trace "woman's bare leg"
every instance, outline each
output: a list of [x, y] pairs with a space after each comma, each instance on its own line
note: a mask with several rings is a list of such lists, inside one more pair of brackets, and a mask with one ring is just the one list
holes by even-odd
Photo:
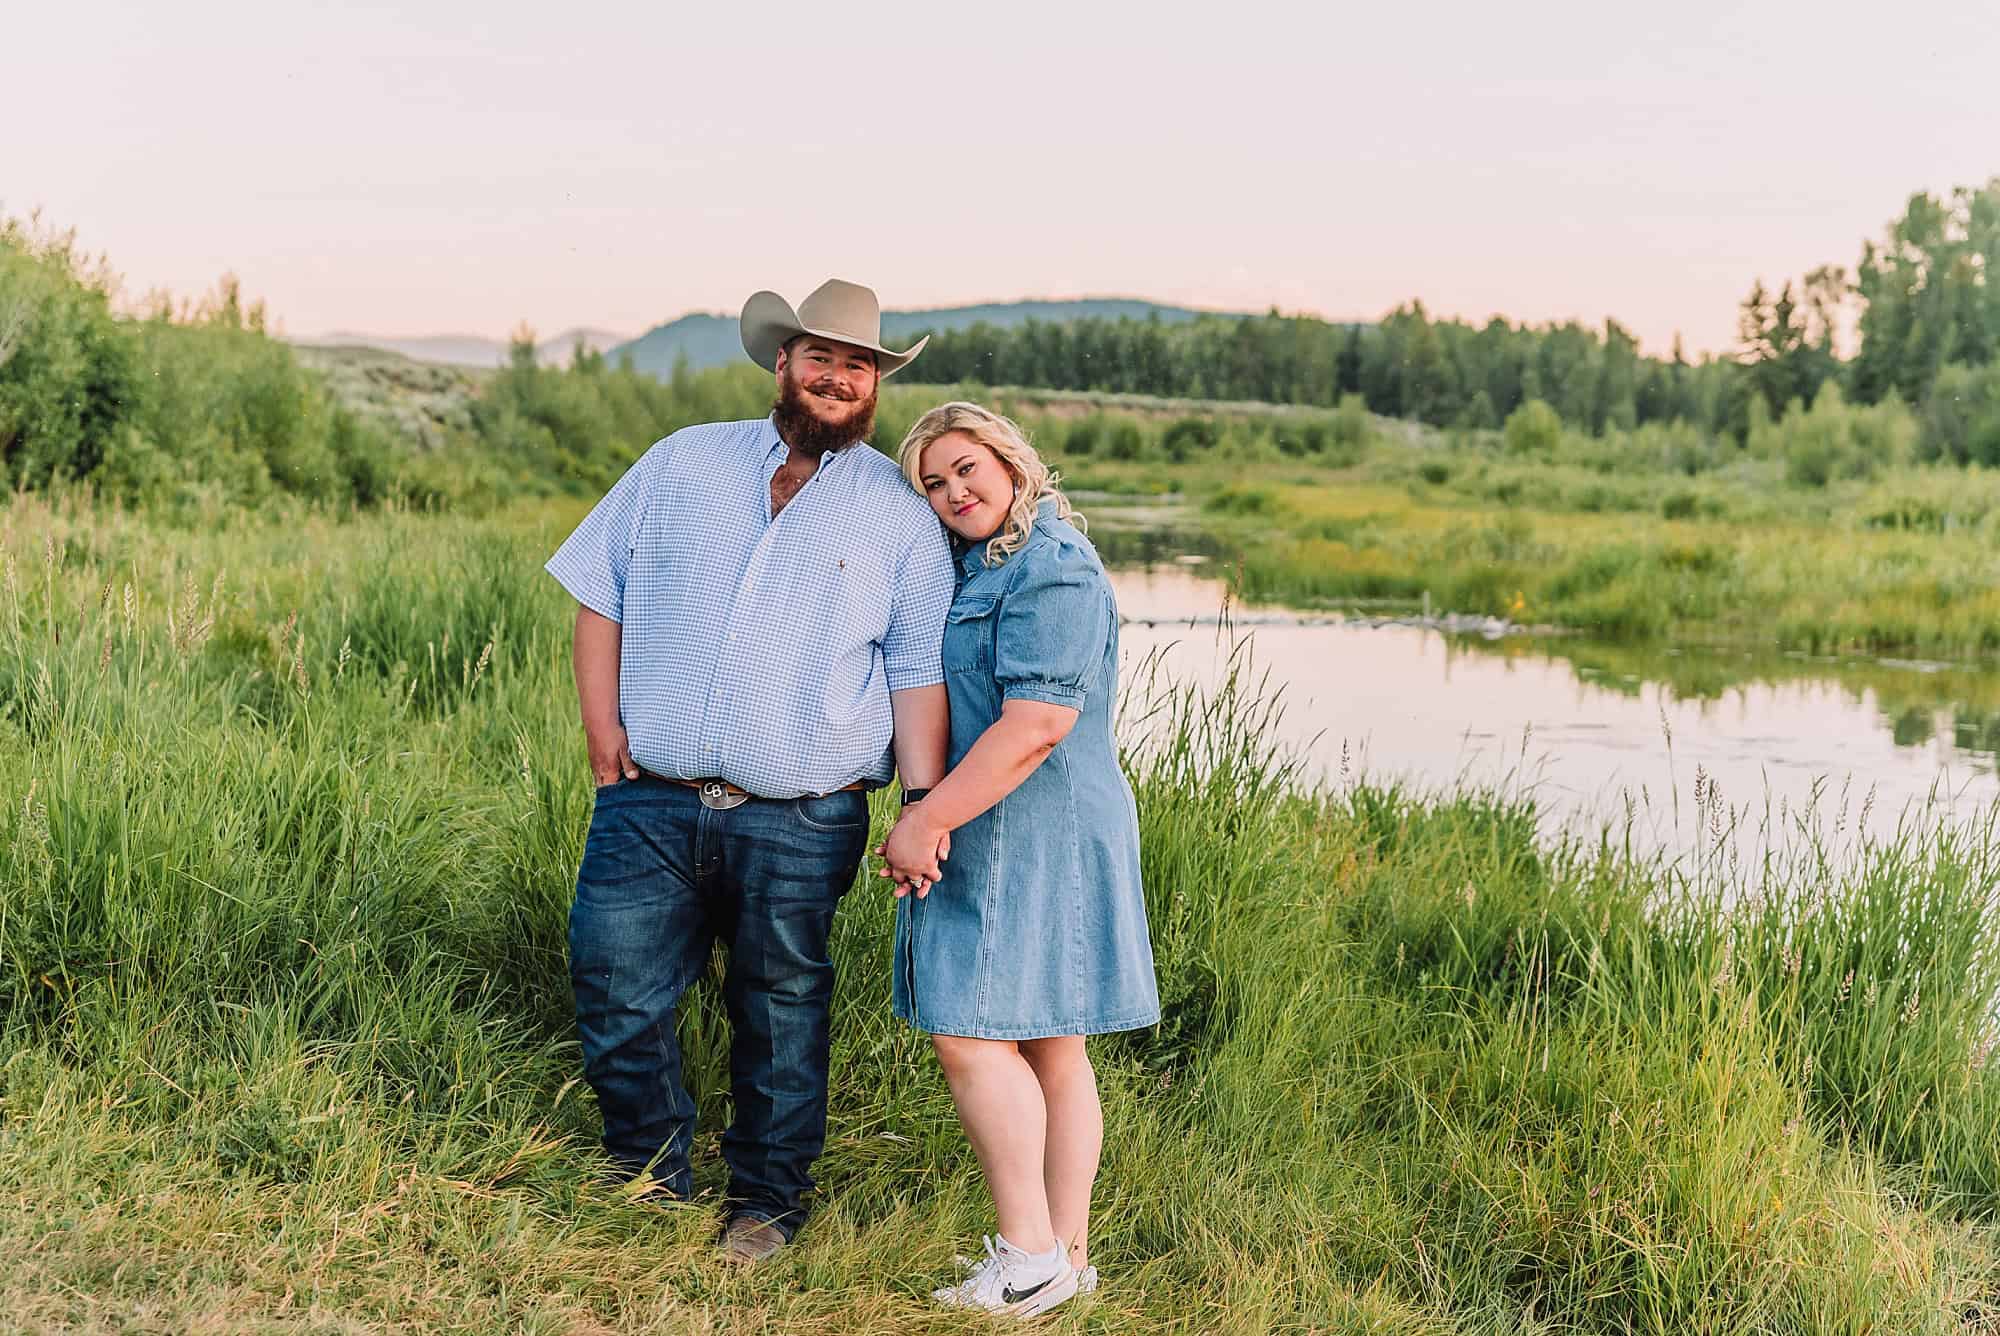
[[1039, 1078], [1015, 1042], [933, 1035], [933, 1046], [943, 1067], [962, 1124], [973, 1147], [994, 1202], [1000, 1234], [1015, 1247], [1037, 1254], [1048, 1252], [1057, 1242], [1045, 1188], [1044, 1147], [1048, 1115]]
[[1072, 1265], [1081, 1270], [1088, 1262], [1088, 1230], [1090, 1199], [1101, 1152], [1103, 1132], [1102, 1115], [1094, 1073], [1081, 1035], [1022, 1041], [1019, 1049], [1039, 1084], [1047, 1116], [1043, 1157], [1045, 1194], [1054, 1235], [1067, 1245]]

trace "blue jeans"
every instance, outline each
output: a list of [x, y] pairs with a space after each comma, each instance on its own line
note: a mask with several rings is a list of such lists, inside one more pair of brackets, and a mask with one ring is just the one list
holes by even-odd
[[729, 950], [723, 995], [732, 1030], [730, 1065], [735, 1116], [720, 1145], [730, 1171], [729, 1210], [773, 1222], [790, 1238], [804, 1222], [811, 1165], [823, 1148], [827, 1106], [830, 1006], [835, 978], [828, 945], [836, 905], [855, 878], [867, 835], [868, 807], [860, 790], [793, 800], [752, 800], [725, 812], [703, 807], [694, 788], [644, 777], [598, 790], [569, 924], [571, 974], [585, 1075], [598, 1098], [608, 1155], [628, 1174], [650, 1173], [669, 1193], [686, 1199], [692, 1192], [689, 1149], [697, 1108], [684, 1087], [674, 1015], [683, 992], [702, 973], [717, 939]]

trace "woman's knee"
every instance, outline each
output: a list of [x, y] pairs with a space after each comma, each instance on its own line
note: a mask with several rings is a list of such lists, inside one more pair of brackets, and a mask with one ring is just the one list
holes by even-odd
[[948, 1073], [974, 1072], [1017, 1055], [1019, 1047], [1014, 1041], [992, 1040], [950, 1035], [934, 1034], [932, 1040], [934, 1050], [941, 1064]]
[[1057, 1036], [1032, 1040], [1021, 1041], [1019, 1047], [1023, 1057], [1040, 1077], [1088, 1071], [1089, 1064], [1084, 1036]]

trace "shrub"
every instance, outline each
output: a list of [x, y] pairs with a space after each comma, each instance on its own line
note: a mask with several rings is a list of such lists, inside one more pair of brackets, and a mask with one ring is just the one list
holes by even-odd
[[1941, 369], [1924, 401], [1918, 447], [1922, 459], [1993, 466], [2000, 465], [2000, 361], [1977, 369], [1956, 363]]
[[1065, 453], [1078, 457], [1087, 457], [1095, 453], [1104, 433], [1104, 421], [1101, 415], [1092, 415], [1079, 419], [1071, 424], [1064, 438], [1063, 448]]
[[1212, 449], [1222, 438], [1222, 427], [1214, 418], [1190, 416], [1178, 419], [1168, 426], [1162, 436], [1162, 447], [1169, 458], [1175, 462], [1185, 462], [1194, 451]]
[[1276, 493], [1266, 487], [1227, 487], [1208, 498], [1202, 507], [1205, 512], [1218, 515], [1241, 516], [1270, 516], [1281, 508]]
[[1511, 454], [1552, 454], [1561, 439], [1562, 431], [1561, 419], [1553, 408], [1539, 399], [1528, 399], [1508, 416], [1503, 431], [1504, 448]]
[[70, 236], [39, 233], [9, 221], [0, 223], [0, 480], [10, 488], [43, 486], [58, 477], [84, 477], [95, 471], [138, 389], [131, 349], [109, 309], [110, 275], [76, 253]]
[[1371, 418], [1364, 399], [1359, 393], [1348, 393], [1341, 396], [1331, 422], [1332, 441], [1337, 445], [1356, 448], [1365, 446], [1371, 434]]
[[1139, 459], [1144, 452], [1144, 436], [1138, 424], [1129, 418], [1122, 418], [1111, 425], [1106, 437], [1104, 454], [1112, 460], [1131, 461]]

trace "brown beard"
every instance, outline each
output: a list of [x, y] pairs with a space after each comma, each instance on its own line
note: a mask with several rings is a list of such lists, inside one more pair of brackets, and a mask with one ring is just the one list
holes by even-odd
[[873, 432], [878, 395], [872, 388], [865, 399], [847, 402], [853, 405], [848, 416], [836, 423], [828, 423], [817, 415], [814, 405], [808, 401], [805, 387], [793, 377], [788, 367], [780, 382], [780, 392], [772, 407], [772, 414], [781, 439], [795, 451], [815, 456], [827, 451], [839, 451], [866, 439]]

